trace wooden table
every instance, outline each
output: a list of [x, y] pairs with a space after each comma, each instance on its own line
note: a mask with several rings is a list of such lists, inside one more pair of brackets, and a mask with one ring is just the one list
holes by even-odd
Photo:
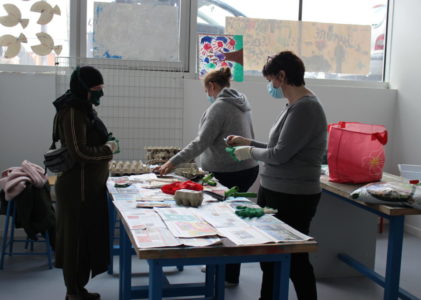
[[[380, 275], [373, 270], [367, 267], [348, 255], [343, 253], [338, 254], [338, 258], [345, 263], [371, 279], [378, 284], [384, 287], [384, 299], [390, 300], [399, 298], [404, 299], [420, 299], [399, 287], [404, 227], [404, 217], [407, 215], [417, 215], [421, 214], [421, 210], [405, 207], [400, 207], [367, 203], [361, 201], [355, 200], [350, 197], [350, 193], [365, 184], [354, 185], [352, 184], [345, 184], [330, 182], [327, 176], [321, 175], [321, 185], [323, 192], [334, 196], [352, 205], [387, 219], [389, 220], [388, 247], [386, 263], [386, 269], [385, 276]], [[392, 174], [384, 173], [382, 178], [382, 182], [402, 181], [404, 178]]]
[[[208, 299], [224, 300], [225, 263], [234, 263], [270, 261], [275, 262], [274, 299], [288, 299], [290, 253], [311, 252], [317, 249], [317, 241], [289, 242], [277, 244], [271, 244], [247, 246], [235, 246], [228, 240], [224, 240], [223, 245], [207, 247], [184, 247], [140, 249], [135, 246], [134, 238], [121, 212], [116, 209], [120, 219], [120, 263], [119, 296], [120, 300], [139, 298], [146, 298], [156, 300], [164, 297], [203, 295]], [[179, 266], [181, 265], [207, 265], [205, 283], [168, 284], [162, 269], [165, 266]], [[147, 260], [149, 267], [149, 286], [131, 286], [131, 262], [132, 246], [138, 258]]]

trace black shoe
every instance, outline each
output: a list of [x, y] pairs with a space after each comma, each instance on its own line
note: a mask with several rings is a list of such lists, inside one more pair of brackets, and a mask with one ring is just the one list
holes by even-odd
[[81, 294], [83, 300], [100, 300], [100, 294], [98, 293], [91, 293], [89, 292], [85, 289], [84, 289]]

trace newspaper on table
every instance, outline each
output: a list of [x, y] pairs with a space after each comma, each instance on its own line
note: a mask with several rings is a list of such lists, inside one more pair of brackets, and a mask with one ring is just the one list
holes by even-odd
[[214, 204], [210, 204], [204, 207], [202, 207], [197, 210], [197, 214], [207, 222], [216, 228], [233, 227], [243, 227], [248, 226], [246, 222], [242, 219], [235, 215], [234, 211], [230, 205], [226, 203], [216, 203]]
[[169, 229], [175, 237], [184, 238], [191, 238], [211, 236], [216, 236], [218, 232], [216, 229], [200, 218], [195, 214], [195, 208], [183, 208], [175, 207], [173, 208], [157, 208], [155, 209], [161, 217]]
[[139, 229], [131, 230], [132, 234], [133, 234], [136, 245], [139, 248], [149, 248], [166, 247], [170, 247], [181, 246], [182, 244], [178, 239], [174, 237], [172, 233], [166, 228], [148, 228], [144, 229]]
[[154, 210], [149, 210], [143, 209], [141, 210], [138, 209], [125, 211], [122, 213], [127, 224], [130, 229], [141, 229], [162, 228], [166, 228], [165, 224], [160, 217]]
[[218, 228], [218, 232], [223, 236], [227, 238], [237, 245], [252, 245], [259, 244], [274, 243], [274, 240], [269, 236], [265, 234], [256, 228], [249, 226], [242, 226], [240, 227], [232, 227]]
[[197, 247], [202, 247], [214, 245], [219, 244], [222, 242], [220, 238], [218, 237], [209, 237], [205, 238], [180, 238], [178, 239], [182, 244], [186, 246]]
[[312, 240], [313, 238], [309, 236], [304, 234], [290, 226], [278, 219], [270, 215], [265, 215], [260, 218], [256, 218], [250, 219], [247, 223], [255, 227], [266, 234], [272, 238], [275, 243], [284, 242], [303, 241]]

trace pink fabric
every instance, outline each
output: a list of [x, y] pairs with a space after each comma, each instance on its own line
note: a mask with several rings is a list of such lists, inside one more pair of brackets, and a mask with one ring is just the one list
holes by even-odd
[[0, 182], [0, 188], [4, 190], [5, 194], [5, 199], [10, 200], [20, 194], [25, 188], [27, 182], [33, 183], [32, 184], [40, 189], [47, 182], [48, 178], [44, 173], [44, 169], [38, 165], [32, 163], [26, 160], [25, 159], [22, 163], [21, 167], [12, 167], [3, 171], [1, 175]]

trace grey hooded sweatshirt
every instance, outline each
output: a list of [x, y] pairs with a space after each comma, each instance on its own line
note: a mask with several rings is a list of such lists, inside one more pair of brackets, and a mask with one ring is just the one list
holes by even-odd
[[252, 168], [259, 164], [253, 160], [247, 160], [239, 162], [234, 161], [230, 155], [225, 150], [226, 145], [223, 139], [229, 135], [238, 135], [253, 139], [254, 135], [251, 116], [251, 108], [246, 96], [231, 88], [225, 88], [220, 91], [215, 100], [204, 113], [201, 119], [199, 126], [198, 136], [193, 140], [176, 155], [170, 159], [172, 164], [177, 165], [181, 163], [190, 161], [200, 155], [200, 164], [203, 169], [210, 172], [234, 172]]

